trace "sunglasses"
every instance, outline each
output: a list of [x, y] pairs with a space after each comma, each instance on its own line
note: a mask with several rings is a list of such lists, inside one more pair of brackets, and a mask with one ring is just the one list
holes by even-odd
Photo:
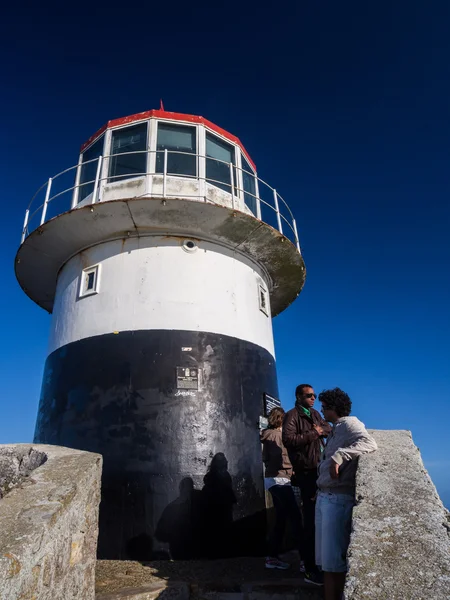
[[309, 394], [304, 394], [304, 397], [307, 398], [312, 398], [316, 399], [317, 397], [318, 396], [314, 393], [307, 393]]

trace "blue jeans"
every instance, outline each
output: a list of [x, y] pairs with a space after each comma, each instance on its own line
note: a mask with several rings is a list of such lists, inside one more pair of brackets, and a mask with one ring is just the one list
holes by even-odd
[[316, 502], [315, 531], [316, 564], [326, 572], [339, 573], [347, 571], [347, 564], [346, 555], [350, 539], [352, 516], [352, 510], [355, 503], [353, 496], [328, 492], [319, 491]]

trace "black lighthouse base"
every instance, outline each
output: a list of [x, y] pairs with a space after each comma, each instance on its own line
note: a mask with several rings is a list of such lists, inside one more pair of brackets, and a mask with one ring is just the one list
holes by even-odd
[[259, 419], [263, 412], [263, 394], [278, 395], [274, 357], [263, 348], [239, 339], [217, 334], [185, 331], [149, 330], [113, 333], [73, 342], [53, 352], [47, 359], [35, 435], [35, 442], [61, 445], [101, 453], [104, 460], [100, 514], [99, 557], [109, 559], [128, 559], [148, 560], [158, 555], [162, 548], [169, 548], [172, 558], [194, 558], [260, 554], [264, 551], [265, 509], [259, 427]]

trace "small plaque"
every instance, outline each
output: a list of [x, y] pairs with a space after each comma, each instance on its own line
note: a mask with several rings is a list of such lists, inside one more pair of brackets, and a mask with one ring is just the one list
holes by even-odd
[[177, 389], [191, 389], [198, 390], [199, 376], [199, 369], [195, 368], [187, 367], [177, 367]]
[[264, 394], [264, 400], [265, 416], [267, 417], [272, 409], [277, 407], [281, 407], [281, 401], [277, 398], [273, 397], [268, 394]]

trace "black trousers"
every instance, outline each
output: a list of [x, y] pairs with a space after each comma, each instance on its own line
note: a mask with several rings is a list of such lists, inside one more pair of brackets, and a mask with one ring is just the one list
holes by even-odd
[[300, 488], [303, 508], [303, 521], [302, 552], [302, 557], [305, 563], [305, 568], [307, 572], [316, 568], [315, 561], [315, 498], [317, 490], [317, 469], [309, 469], [295, 473], [295, 483]]
[[301, 514], [293, 491], [291, 485], [275, 485], [269, 488], [273, 501], [275, 512], [275, 523], [268, 541], [268, 555], [272, 557], [277, 557], [281, 549], [282, 544], [286, 528], [286, 523], [289, 518], [293, 530], [293, 534], [297, 542], [299, 550], [301, 554], [302, 524]]

